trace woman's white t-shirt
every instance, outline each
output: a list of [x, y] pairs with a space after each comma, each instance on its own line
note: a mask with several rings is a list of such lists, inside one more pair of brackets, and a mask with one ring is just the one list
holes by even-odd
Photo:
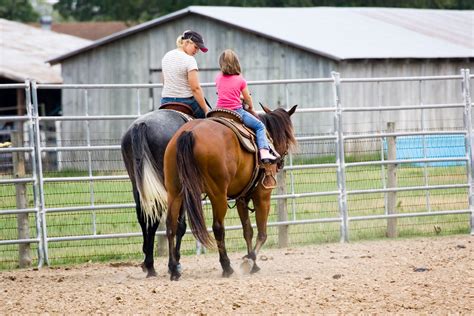
[[188, 81], [188, 72], [194, 70], [198, 70], [197, 63], [194, 57], [189, 55], [182, 51], [177, 49], [175, 49], [165, 54], [162, 60], [162, 72], [164, 80], [164, 86], [162, 92], [162, 97], [170, 97], [185, 98], [193, 96], [191, 88]]

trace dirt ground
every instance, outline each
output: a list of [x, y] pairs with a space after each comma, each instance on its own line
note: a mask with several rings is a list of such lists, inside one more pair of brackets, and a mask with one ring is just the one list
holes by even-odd
[[70, 267], [34, 269], [0, 272], [0, 314], [23, 314], [27, 313], [58, 314], [242, 314], [372, 313], [390, 312], [415, 314], [424, 313], [451, 313], [474, 314], [474, 236], [461, 236], [385, 241], [376, 241], [345, 244], [327, 244], [308, 247], [269, 250], [264, 248], [258, 258], [261, 271], [253, 275], [246, 275], [239, 269], [242, 253], [235, 253], [230, 255], [235, 272], [232, 277], [225, 279], [221, 277], [221, 270], [217, 254], [182, 257], [183, 274], [179, 282], [171, 282], [167, 273], [167, 259], [159, 257], [155, 264], [159, 277], [147, 279], [139, 266], [139, 262], [129, 262], [102, 264], [90, 264]]

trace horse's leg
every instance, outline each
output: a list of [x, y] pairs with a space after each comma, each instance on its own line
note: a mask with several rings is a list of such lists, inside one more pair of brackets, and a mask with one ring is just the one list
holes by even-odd
[[216, 241], [219, 253], [219, 259], [223, 272], [222, 277], [228, 277], [233, 274], [234, 271], [231, 266], [229, 258], [226, 251], [225, 242], [225, 233], [224, 220], [227, 210], [227, 204], [226, 195], [220, 195], [216, 197], [210, 197], [212, 205], [213, 211], [213, 223], [212, 227]]
[[157, 274], [154, 268], [154, 258], [153, 253], [154, 239], [155, 235], [159, 222], [151, 224], [147, 226], [146, 221], [144, 217], [141, 209], [141, 205], [138, 190], [133, 186], [133, 191], [134, 199], [136, 204], [136, 208], [137, 218], [141, 227], [143, 236], [143, 243], [142, 250], [145, 256], [144, 261], [141, 266], [143, 271], [147, 273], [147, 277], [152, 277], [157, 275]]
[[243, 236], [246, 242], [247, 247], [247, 251], [249, 254], [252, 250], [252, 247], [253, 229], [250, 222], [248, 204], [249, 200], [242, 198], [237, 201], [237, 208], [243, 230]]
[[176, 250], [175, 254], [177, 262], [177, 266], [178, 272], [182, 272], [181, 264], [179, 263], [180, 259], [180, 251], [182, 239], [186, 232], [186, 219], [185, 212], [181, 207], [180, 214], [178, 220], [177, 234], [176, 237]]
[[266, 241], [267, 237], [267, 222], [270, 209], [270, 196], [271, 192], [255, 192], [258, 193], [254, 195], [253, 202], [255, 208], [256, 222], [258, 232], [255, 246], [249, 257], [255, 261], [255, 263], [250, 273], [253, 273], [257, 272], [261, 269], [257, 266], [256, 261], [257, 255], [263, 245]]
[[168, 191], [168, 209], [166, 223], [167, 229], [167, 233], [169, 248], [169, 260], [168, 267], [170, 274], [170, 280], [176, 281], [180, 278], [181, 274], [178, 268], [179, 260], [179, 250], [175, 244], [175, 237], [177, 236], [178, 226], [178, 220], [180, 213], [182, 202], [182, 198], [178, 196], [173, 198]]
[[248, 207], [249, 199], [239, 199], [237, 202], [237, 208], [243, 230], [243, 235], [246, 242], [247, 248], [247, 255], [243, 256], [243, 261], [240, 267], [244, 273], [249, 273], [253, 268], [256, 258], [252, 248], [253, 230], [249, 216], [249, 211]]

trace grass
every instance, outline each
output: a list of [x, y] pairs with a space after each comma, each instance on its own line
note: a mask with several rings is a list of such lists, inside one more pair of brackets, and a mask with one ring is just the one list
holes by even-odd
[[[47, 230], [48, 237], [82, 236], [95, 234], [100, 235], [119, 233], [136, 233], [140, 232], [134, 209], [113, 209], [96, 211], [50, 212], [46, 214]], [[44, 183], [45, 207], [49, 208], [114, 204], [133, 203], [130, 182], [123, 180]], [[141, 249], [142, 237], [52, 242], [48, 243], [48, 256], [52, 265], [63, 265], [92, 261], [126, 260], [142, 258]], [[468, 190], [463, 188], [430, 191], [410, 191], [397, 193], [397, 213], [432, 212], [468, 208]], [[399, 218], [397, 228], [400, 237], [425, 236], [469, 233], [469, 214]], [[399, 187], [425, 186], [425, 174], [429, 175], [427, 185], [466, 183], [466, 166], [433, 167], [423, 168], [406, 165], [400, 165], [397, 171], [397, 182]], [[337, 191], [336, 168], [290, 170], [286, 175], [286, 192], [298, 193]], [[340, 217], [338, 195], [323, 196], [292, 199], [286, 201], [289, 219], [301, 220], [333, 218]], [[296, 245], [335, 242], [340, 239], [340, 222], [328, 223], [313, 223], [289, 227], [289, 244]], [[347, 191], [384, 188], [381, 166], [360, 166], [346, 169]], [[385, 195], [381, 193], [348, 194], [347, 201], [349, 217], [385, 214]], [[365, 221], [349, 221], [349, 237], [350, 241], [385, 238], [387, 220], [369, 220]], [[0, 220], [0, 240], [17, 239], [17, 215], [1, 215]], [[0, 270], [16, 267], [18, 259], [18, 245], [1, 245], [0, 250]], [[14, 185], [0, 185], [0, 209], [16, 209], [16, 197]], [[246, 247], [240, 230], [226, 232], [226, 245], [229, 251], [242, 251]], [[334, 163], [334, 157], [326, 157], [293, 159], [294, 164], [305, 164]], [[266, 247], [278, 247], [278, 227], [269, 227]], [[191, 235], [186, 235], [182, 247], [183, 254], [195, 253], [195, 241]], [[226, 218], [226, 226], [241, 226], [236, 209], [230, 209]], [[88, 173], [77, 171], [64, 171], [47, 174], [46, 177], [84, 176]], [[376, 160], [380, 157], [376, 154], [348, 158], [345, 162]], [[277, 202], [273, 201], [269, 222], [278, 221]], [[37, 235], [34, 215], [30, 214], [30, 234], [33, 238]], [[33, 207], [33, 187], [27, 184], [28, 206]], [[37, 261], [37, 244], [31, 244], [33, 261]], [[211, 210], [207, 205], [205, 212], [209, 228], [211, 221]], [[429, 211], [426, 202], [429, 197]]]

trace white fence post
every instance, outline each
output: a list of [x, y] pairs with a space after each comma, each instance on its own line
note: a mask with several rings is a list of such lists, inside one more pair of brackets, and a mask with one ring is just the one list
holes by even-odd
[[347, 197], [346, 188], [345, 165], [344, 138], [343, 131], [342, 112], [342, 108], [340, 96], [340, 74], [336, 72], [332, 72], [334, 98], [336, 109], [334, 118], [335, 122], [334, 124], [336, 131], [336, 152], [337, 174], [337, 180], [339, 192], [339, 209], [341, 217], [341, 221], [340, 238], [341, 242], [349, 242], [348, 229], [348, 220]]
[[41, 236], [39, 241], [42, 246], [43, 253], [42, 260], [40, 260], [39, 265], [41, 267], [44, 261], [49, 266], [47, 237], [47, 228], [45, 207], [44, 186], [42, 160], [41, 141], [39, 113], [37, 90], [37, 85], [35, 81], [32, 81], [31, 84], [33, 105], [32, 108], [32, 117], [34, 125], [34, 141], [33, 139], [36, 155], [36, 160], [32, 163], [36, 163], [36, 167], [38, 187], [38, 199], [37, 203], [40, 226], [38, 233]]
[[465, 139], [466, 158], [468, 159], [466, 166], [467, 172], [467, 176], [469, 187], [469, 208], [471, 212], [470, 225], [471, 235], [474, 235], [474, 187], [473, 180], [474, 176], [473, 174], [474, 168], [473, 149], [472, 120], [472, 104], [470, 92], [470, 73], [469, 69], [462, 69], [461, 73], [463, 77], [463, 83], [462, 87], [463, 97], [465, 105], [464, 111], [464, 115]]
[[[277, 199], [277, 211], [278, 221], [283, 222], [288, 221], [287, 198], [282, 199]], [[288, 247], [288, 233], [289, 225], [278, 226], [278, 247], [283, 248]], [[277, 175], [277, 180], [278, 184], [277, 189], [277, 194], [282, 195], [287, 195], [286, 186], [286, 170], [281, 170]]]

